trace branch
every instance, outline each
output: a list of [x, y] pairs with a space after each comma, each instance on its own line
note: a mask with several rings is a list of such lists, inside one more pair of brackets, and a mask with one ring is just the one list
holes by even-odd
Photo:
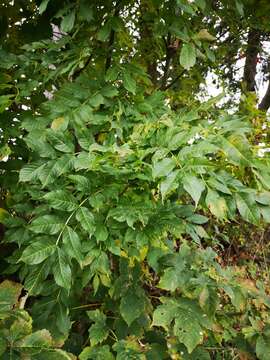
[[72, 80], [75, 80], [83, 71], [89, 64], [91, 62], [92, 56], [93, 55], [90, 55], [82, 68], [80, 68], [74, 72], [73, 77], [72, 75]]
[[108, 46], [109, 51], [108, 52], [106, 59], [105, 66], [105, 72], [110, 68], [112, 59], [113, 46], [115, 35], [115, 31], [113, 30], [111, 30]]
[[168, 89], [174, 84], [183, 76], [186, 71], [187, 70], [183, 70], [176, 78], [172, 80], [172, 82], [168, 84], [168, 85], [163, 88], [161, 86], [160, 90], [162, 90], [166, 91]]
[[178, 48], [179, 48], [180, 41], [177, 39], [175, 41], [171, 42], [171, 35], [169, 32], [168, 37], [166, 44], [166, 59], [164, 67], [164, 74], [161, 81], [161, 88], [162, 90], [166, 88], [167, 79], [168, 79], [170, 71], [170, 68], [171, 62], [176, 53]]

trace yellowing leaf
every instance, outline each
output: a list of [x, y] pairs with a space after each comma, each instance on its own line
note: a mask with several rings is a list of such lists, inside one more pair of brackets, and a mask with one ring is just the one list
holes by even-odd
[[145, 257], [146, 258], [148, 251], [148, 246], [143, 246], [140, 250], [140, 260], [143, 261], [144, 261]]
[[200, 30], [196, 37], [197, 37], [197, 39], [204, 41], [209, 41], [211, 42], [216, 40], [216, 38], [212, 35], [209, 33], [207, 29], [203, 29], [201, 30]]
[[123, 250], [120, 251], [120, 256], [125, 258], [129, 258], [128, 257], [127, 253]]
[[209, 292], [207, 286], [205, 286], [202, 290], [199, 296], [199, 303], [201, 307], [201, 308], [205, 308], [204, 307], [209, 298]]
[[0, 285], [0, 311], [7, 311], [12, 309], [12, 308], [17, 302], [22, 290], [22, 285], [8, 280], [4, 280]]
[[48, 347], [52, 345], [52, 339], [51, 335], [48, 330], [42, 329], [44, 330], [39, 330], [23, 338], [20, 342], [18, 346], [18, 347], [25, 348], [35, 348]]
[[65, 130], [68, 124], [67, 118], [66, 120], [64, 117], [59, 117], [55, 119], [54, 119], [52, 123], [51, 124], [51, 129], [56, 130], [54, 131], [61, 130]]
[[213, 215], [215, 215], [217, 218], [222, 219], [226, 218], [227, 210], [228, 210], [226, 202], [224, 198], [219, 196], [219, 194], [215, 191], [209, 188], [208, 189], [207, 195], [205, 201], [207, 206]]
[[3, 223], [4, 221], [9, 215], [8, 211], [4, 210], [6, 209], [0, 208], [0, 223]]

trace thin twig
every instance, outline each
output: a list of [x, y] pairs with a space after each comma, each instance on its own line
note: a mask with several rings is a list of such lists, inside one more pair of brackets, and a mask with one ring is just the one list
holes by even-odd
[[172, 82], [168, 84], [168, 85], [163, 88], [159, 88], [162, 90], [166, 91], [168, 89], [180, 79], [186, 71], [187, 70], [183, 70], [176, 78], [172, 80]]

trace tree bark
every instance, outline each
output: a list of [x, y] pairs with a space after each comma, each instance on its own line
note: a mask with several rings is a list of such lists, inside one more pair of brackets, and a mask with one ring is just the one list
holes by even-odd
[[248, 35], [248, 40], [246, 54], [246, 58], [244, 70], [244, 75], [243, 79], [245, 84], [245, 90], [248, 91], [254, 92], [256, 87], [256, 83], [255, 79], [256, 73], [257, 57], [260, 50], [261, 44], [261, 32], [258, 30], [254, 29], [250, 29]]
[[140, 26], [140, 42], [141, 51], [144, 55], [144, 63], [146, 66], [148, 74], [153, 84], [157, 85], [159, 77], [159, 73], [157, 67], [157, 59], [153, 50], [157, 44], [154, 43], [154, 39], [152, 25], [152, 20], [145, 20], [144, 18], [145, 14], [149, 11], [149, 5], [147, 1], [142, 0], [140, 3], [140, 19], [141, 17]]
[[270, 105], [270, 78], [269, 81], [267, 89], [265, 94], [263, 98], [258, 107], [261, 110], [266, 112], [269, 109]]

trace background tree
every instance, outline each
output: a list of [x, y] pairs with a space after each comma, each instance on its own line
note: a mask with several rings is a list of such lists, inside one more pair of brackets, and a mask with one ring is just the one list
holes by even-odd
[[[267, 117], [269, 89], [260, 100], [258, 77], [268, 80], [268, 63], [269, 5], [267, 1], [142, 0], [138, 1], [29, 1], [3, 1], [0, 6], [1, 22], [0, 77], [1, 145], [0, 150], [1, 224], [0, 353], [3, 359], [102, 359], [269, 359], [270, 329], [267, 224], [270, 220], [270, 171], [267, 153], [268, 132]], [[208, 97], [209, 87], [207, 79], [212, 79], [223, 92], [215, 98]]]

